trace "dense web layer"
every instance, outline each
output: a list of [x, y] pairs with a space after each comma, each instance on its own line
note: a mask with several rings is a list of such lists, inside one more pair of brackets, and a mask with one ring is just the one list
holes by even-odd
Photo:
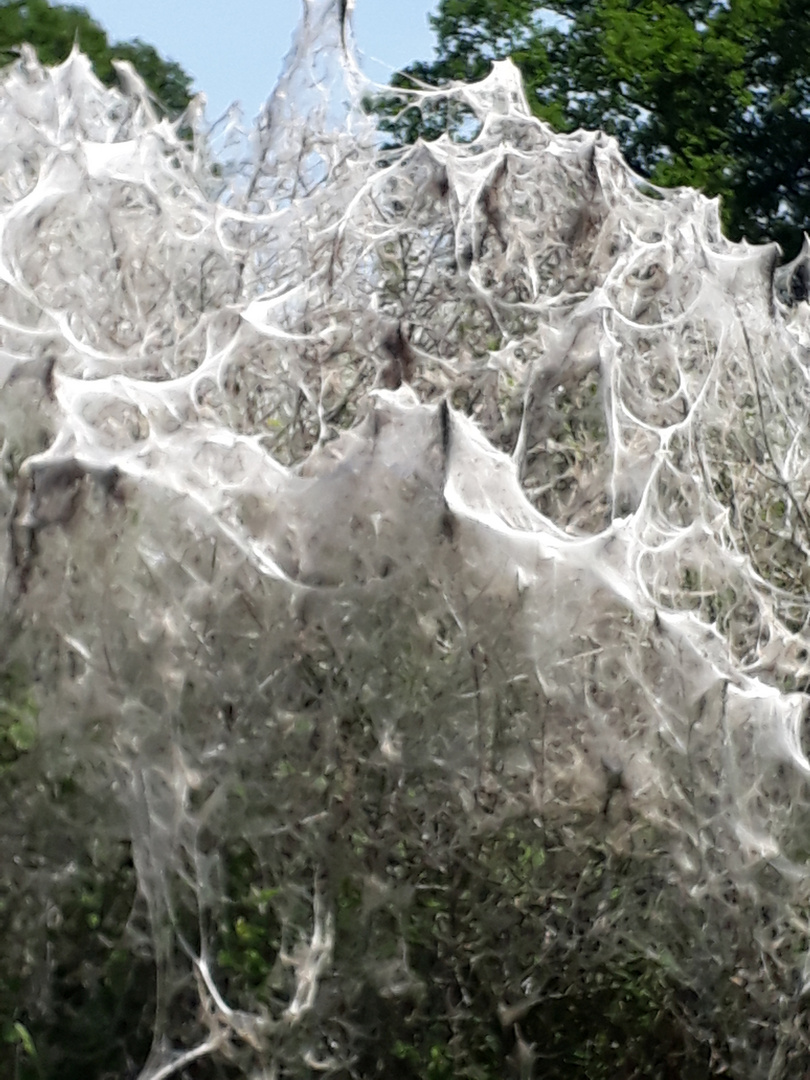
[[[402, 107], [430, 108], [445, 100], [470, 113], [468, 136], [382, 151], [335, 4], [310, 2], [284, 77], [253, 132], [248, 165], [222, 165], [229, 152], [156, 118], [137, 76], [122, 64], [120, 91], [102, 88], [82, 55], [44, 71], [27, 52], [0, 82], [0, 371], [2, 638], [5, 669], [25, 681], [38, 712], [34, 736], [7, 674], [2, 716], [14, 761], [0, 777], [19, 824], [0, 839], [1, 882], [19, 901], [8, 929], [29, 1001], [44, 1001], [55, 970], [46, 940], [84, 860], [108, 868], [119, 849], [131, 850], [137, 885], [120, 943], [157, 971], [150, 1051], [132, 1075], [158, 1080], [216, 1061], [248, 1077], [375, 1074], [364, 1055], [386, 1010], [417, 1018], [439, 1003], [452, 1030], [465, 1031], [481, 992], [530, 1057], [531, 1014], [563, 991], [548, 972], [600, 970], [631, 954], [655, 962], [673, 984], [683, 1023], [744, 1077], [793, 1077], [808, 1061], [808, 762], [803, 745], [810, 591], [810, 314], [806, 300], [808, 254], [779, 269], [779, 251], [725, 240], [715, 203], [690, 190], [654, 190], [627, 169], [613, 140], [599, 134], [557, 135], [530, 115], [515, 68], [500, 63], [482, 84], [408, 93]], [[436, 942], [435, 986], [427, 986], [416, 925]], [[249, 946], [266, 966], [251, 980]]]

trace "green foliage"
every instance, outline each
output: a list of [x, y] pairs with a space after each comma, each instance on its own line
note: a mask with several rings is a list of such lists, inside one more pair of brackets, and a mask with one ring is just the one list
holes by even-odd
[[[0, 1075], [22, 1080], [78, 1080], [127, 1075], [133, 1061], [144, 1061], [149, 1048], [154, 1010], [154, 968], [150, 958], [134, 952], [126, 930], [135, 899], [135, 875], [127, 844], [115, 850], [84, 852], [79, 865], [67, 864], [49, 895], [46, 908], [36, 891], [28, 895], [18, 882], [8, 904], [0, 906], [0, 929], [5, 951], [0, 963]], [[38, 985], [45, 955], [49, 957], [50, 975], [45, 987]], [[69, 813], [70, 796], [59, 805], [60, 813]]]
[[[529, 101], [535, 113], [559, 129], [600, 128], [616, 136], [631, 167], [659, 185], [691, 185], [722, 198], [725, 223], [733, 238], [778, 239], [791, 256], [797, 251], [810, 216], [810, 9], [800, 0], [737, 0], [730, 4], [706, 0], [547, 0], [543, 4], [526, 0], [443, 0], [432, 22], [438, 36], [437, 59], [432, 63], [415, 63], [394, 81], [399, 87], [484, 78], [493, 60], [511, 56], [522, 72]], [[421, 134], [431, 138], [460, 122], [441, 100], [400, 114], [394, 98], [382, 102], [383, 127], [401, 141], [412, 141]]]
[[19, 667], [12, 665], [0, 673], [0, 774], [10, 767], [23, 755], [34, 747], [37, 737], [36, 723], [38, 711], [35, 699], [29, 687], [24, 671]]
[[[596, 846], [584, 849], [570, 865], [570, 874], [580, 880], [580, 894], [573, 902], [567, 891], [549, 891], [551, 876], [567, 856], [552, 833], [547, 834], [548, 849], [520, 827], [506, 827], [442, 867], [425, 865], [404, 923], [409, 964], [423, 991], [403, 998], [379, 997], [373, 1005], [367, 1003], [364, 1018], [377, 1036], [359, 1062], [359, 1076], [394, 1076], [404, 1080], [446, 1080], [460, 1076], [483, 1080], [540, 1076], [547, 1080], [613, 1080], [620, 1076], [688, 1080], [708, 1080], [713, 1075], [708, 1050], [687, 1037], [679, 1018], [679, 992], [663, 957], [642, 956], [627, 942], [615, 949], [616, 926], [609, 928], [611, 915], [629, 903], [638, 883], [624, 877], [631, 869]], [[510, 1009], [504, 985], [505, 941], [513, 947], [516, 940], [524, 943], [523, 1001]], [[575, 927], [605, 923], [605, 940]], [[568, 936], [573, 932], [579, 936], [576, 949]]]
[[[610, 1080], [625, 1075], [660, 1080], [711, 1080], [709, 1052], [684, 1034], [678, 985], [662, 956], [643, 955], [618, 933], [610, 920], [637, 902], [639, 880], [633, 862], [586, 841], [574, 859], [556, 834], [514, 822], [458, 847], [449, 861], [416, 860], [420, 839], [412, 834], [389, 853], [391, 868], [417, 867], [407, 889], [408, 903], [372, 909], [367, 903], [366, 875], [360, 863], [335, 885], [339, 933], [363, 936], [369, 965], [388, 963], [387, 935], [399, 956], [395, 925], [403, 933], [411, 980], [392, 993], [384, 981], [355, 992], [343, 1004], [343, 1021], [367, 1032], [352, 1074], [359, 1077], [387, 1076], [401, 1080], [500, 1080], [542, 1075], [545, 1080]], [[12, 904], [0, 908], [0, 940], [18, 941], [11, 924], [24, 929], [23, 956], [49, 955], [51, 970], [44, 995], [33, 992], [41, 973], [6, 954], [0, 960], [0, 1075], [25, 1080], [102, 1080], [134, 1074], [147, 1056], [156, 1006], [154, 962], [134, 946], [143, 913], [128, 845], [92, 845], [50, 886], [48, 926], [42, 926], [39, 900], [16, 891]], [[215, 922], [216, 982], [235, 1009], [268, 1002], [278, 993], [281, 928], [277, 907], [283, 891], [267, 881], [261, 858], [249, 843], [236, 841], [222, 849], [222, 908]], [[57, 819], [70, 818], [82, 793], [68, 784], [53, 794]], [[516, 979], [509, 955], [521, 957], [525, 995], [514, 999], [507, 989]], [[198, 1080], [238, 1077], [201, 1063], [192, 1075]], [[578, 889], [555, 888], [564, 865]]]
[[24, 43], [32, 44], [42, 64], [52, 65], [64, 62], [76, 43], [89, 58], [99, 79], [107, 85], [113, 85], [117, 77], [112, 61], [125, 60], [133, 64], [155, 97], [158, 105], [170, 117], [177, 117], [190, 102], [191, 79], [176, 62], [163, 60], [153, 47], [138, 39], [128, 42], [110, 43], [104, 30], [84, 8], [62, 5], [52, 5], [45, 0], [6, 0], [0, 3], [0, 65], [7, 65], [17, 58], [19, 46]]
[[218, 940], [217, 961], [229, 999], [247, 1007], [251, 1001], [266, 1000], [280, 944], [280, 928], [272, 906], [278, 890], [261, 882], [261, 869], [255, 853], [249, 845], [240, 843], [224, 854], [226, 895], [224, 912], [217, 926]]

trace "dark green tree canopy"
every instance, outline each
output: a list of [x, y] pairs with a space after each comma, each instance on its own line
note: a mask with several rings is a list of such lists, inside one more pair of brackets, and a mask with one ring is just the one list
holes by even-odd
[[108, 86], [116, 82], [113, 60], [125, 60], [131, 62], [155, 97], [158, 105], [171, 117], [179, 115], [189, 103], [192, 80], [177, 62], [164, 60], [153, 47], [138, 39], [128, 42], [110, 43], [104, 30], [84, 8], [50, 4], [45, 0], [4, 0], [0, 5], [0, 66], [15, 61], [21, 43], [29, 43], [34, 47], [41, 62], [50, 65], [65, 61], [75, 42], [89, 58], [99, 79]]
[[[439, 85], [449, 80], [483, 78], [494, 60], [511, 56], [521, 70], [532, 110], [559, 129], [600, 128], [616, 135], [631, 166], [654, 182], [666, 185], [688, 184], [722, 197], [725, 223], [733, 238], [778, 239], [789, 254], [795, 253], [810, 222], [810, 5], [801, 0], [548, 0], [442, 0], [432, 23], [439, 38], [435, 62], [413, 64], [405, 73], [422, 82]], [[446, 119], [439, 109], [418, 118], [412, 110], [389, 128], [405, 139], [434, 132]]]

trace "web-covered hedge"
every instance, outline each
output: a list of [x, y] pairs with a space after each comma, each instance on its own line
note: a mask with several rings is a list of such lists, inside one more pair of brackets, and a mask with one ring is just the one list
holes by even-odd
[[721, 236], [716, 205], [694, 192], [653, 190], [627, 169], [612, 139], [585, 132], [561, 137], [529, 115], [515, 69], [502, 63], [483, 84], [412, 93], [404, 104], [428, 107], [440, 93], [472, 117], [460, 138], [383, 151], [364, 103], [370, 92], [343, 43], [334, 3], [311, 3], [280, 85], [253, 132], [248, 165], [236, 165], [241, 141], [187, 141], [154, 114], [134, 73], [126, 93], [100, 87], [82, 56], [45, 71], [27, 53], [0, 83], [0, 514], [3, 520], [0, 709], [0, 790], [7, 824], [0, 836], [0, 998], [8, 1060], [21, 1077], [333, 1077], [676, 1076], [797, 1077], [810, 1062], [807, 1020], [808, 761], [805, 750], [810, 472], [807, 262], [780, 268], [777, 248], [736, 245]]

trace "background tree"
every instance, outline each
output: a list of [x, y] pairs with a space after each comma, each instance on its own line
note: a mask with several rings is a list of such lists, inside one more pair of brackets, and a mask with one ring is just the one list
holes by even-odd
[[[722, 197], [725, 224], [734, 239], [779, 239], [790, 256], [796, 253], [810, 216], [810, 8], [801, 0], [684, 0], [546, 0], [443, 0], [431, 21], [438, 36], [436, 60], [412, 65], [396, 82], [401, 86], [413, 85], [409, 77], [435, 86], [456, 79], [480, 79], [488, 73], [492, 61], [511, 56], [521, 70], [532, 110], [559, 129], [600, 128], [616, 136], [630, 165], [655, 183], [669, 186], [687, 184]], [[406, 140], [435, 132], [449, 120], [439, 106], [419, 116], [414, 109], [385, 127]]]
[[6, 65], [16, 60], [19, 45], [27, 42], [34, 47], [41, 62], [47, 66], [65, 61], [75, 42], [89, 58], [99, 79], [107, 85], [115, 84], [116, 78], [113, 60], [125, 60], [131, 62], [155, 97], [160, 108], [173, 117], [179, 115], [189, 103], [192, 80], [178, 63], [163, 59], [153, 47], [138, 39], [128, 42], [110, 43], [102, 26], [83, 8], [63, 5], [51, 5], [45, 0], [6, 0], [0, 3], [0, 65]]

